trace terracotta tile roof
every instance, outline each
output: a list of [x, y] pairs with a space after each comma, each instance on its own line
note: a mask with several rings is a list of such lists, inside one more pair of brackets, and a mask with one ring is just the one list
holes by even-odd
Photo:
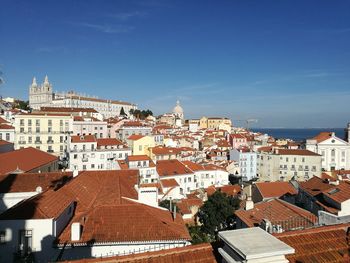
[[316, 140], [317, 142], [318, 143], [319, 143], [328, 139], [332, 137], [332, 132], [322, 132], [320, 133], [316, 136], [311, 139], [312, 140]]
[[53, 116], [62, 117], [71, 116], [70, 114], [56, 113], [48, 113], [38, 112], [34, 113], [35, 112], [31, 113], [20, 113], [17, 115], [24, 116]]
[[119, 242], [142, 241], [169, 240], [189, 240], [190, 237], [180, 215], [174, 220], [171, 213], [169, 211], [148, 206], [132, 201], [129, 198], [137, 200], [137, 193], [134, 187], [138, 179], [138, 172], [135, 170], [120, 170], [118, 171], [84, 171], [57, 191], [49, 190], [35, 197], [18, 204], [12, 208], [1, 214], [0, 219], [50, 218], [57, 218], [71, 203], [76, 202], [73, 218], [63, 231], [58, 238], [58, 244], [68, 243], [72, 243], [70, 239], [71, 234], [70, 231], [72, 222], [79, 222], [83, 225], [83, 229], [81, 239], [75, 243], [85, 243], [93, 241], [98, 243], [103, 242]]
[[135, 140], [135, 141], [140, 139], [146, 136], [140, 135], [132, 134], [134, 135], [130, 135], [127, 139], [128, 140]]
[[159, 176], [170, 176], [175, 175], [192, 174], [193, 172], [182, 163], [179, 161], [175, 159], [171, 160], [161, 160], [157, 161], [156, 165]]
[[231, 134], [229, 135], [231, 138], [240, 139], [246, 139], [246, 137], [244, 135], [240, 134]]
[[150, 157], [146, 155], [131, 155], [127, 157], [127, 160], [130, 161], [151, 161]]
[[97, 144], [98, 147], [105, 146], [111, 146], [120, 145], [125, 146], [121, 141], [115, 138], [98, 138], [97, 140], [96, 138]]
[[[174, 222], [171, 212], [161, 209], [152, 207], [134, 202], [130, 202], [125, 204], [102, 206], [95, 207], [93, 210], [86, 215], [87, 220], [84, 226], [84, 230], [80, 242], [84, 243], [93, 240], [96, 242], [119, 242], [142, 241], [171, 240], [191, 240], [181, 217], [182, 216], [177, 216]], [[64, 242], [66, 240], [60, 240], [60, 243]]]
[[0, 123], [0, 130], [4, 129], [9, 130], [10, 129], [14, 130], [16, 128], [12, 126], [4, 123]]
[[299, 182], [299, 186], [302, 190], [306, 192], [310, 195], [312, 196], [316, 196], [323, 192], [321, 191], [326, 191], [331, 189], [334, 188], [334, 185], [330, 185], [328, 181], [315, 176], [304, 182]]
[[84, 121], [84, 118], [80, 116], [74, 116], [73, 119], [75, 121]]
[[290, 263], [296, 263], [302, 262], [309, 263], [346, 263], [350, 262], [350, 257], [349, 228], [349, 224], [341, 224], [337, 225], [320, 227], [298, 231], [292, 231], [273, 235], [295, 249], [295, 253], [286, 256]]
[[[134, 170], [117, 170], [115, 171], [83, 171], [76, 177], [57, 191], [49, 190], [43, 193], [17, 205], [1, 214], [0, 218], [12, 219], [25, 218], [23, 219], [34, 218], [54, 218], [60, 214], [63, 210], [67, 208], [70, 203], [76, 202], [75, 216], [78, 217], [85, 213], [92, 208], [100, 205], [119, 204], [123, 203], [122, 196], [137, 199], [137, 193], [133, 186], [137, 183], [138, 171]], [[62, 235], [67, 234], [67, 238], [70, 233], [70, 226], [63, 231]]]
[[24, 172], [29, 172], [40, 167], [53, 162], [58, 161], [58, 157], [31, 147], [27, 148], [20, 149], [13, 151], [0, 154], [0, 174], [7, 174], [12, 172], [18, 169], [22, 170]]
[[216, 261], [214, 254], [213, 249], [210, 244], [204, 243], [206, 244], [192, 245], [183, 247], [143, 253], [126, 255], [127, 256], [120, 256], [105, 258], [82, 259], [80, 260], [69, 261], [66, 263], [184, 263], [215, 263]]
[[323, 191], [323, 194], [334, 201], [339, 204], [350, 199], [350, 183], [348, 182], [340, 182], [339, 185], [334, 186], [333, 189], [331, 189]]
[[191, 197], [193, 198], [189, 198], [181, 199], [178, 203], [177, 201], [176, 206], [180, 209], [180, 213], [184, 215], [185, 214], [190, 214], [192, 213], [191, 210], [192, 207], [196, 207], [198, 208], [202, 206], [203, 205], [203, 201], [202, 200], [198, 198], [195, 198]]
[[0, 139], [0, 146], [3, 145], [13, 144], [13, 143], [3, 140]]
[[4, 124], [8, 123], [6, 120], [1, 117], [0, 118], [0, 124]]
[[259, 203], [254, 204], [254, 208], [250, 210], [239, 210], [235, 212], [236, 216], [242, 220], [248, 227], [252, 227], [262, 224], [263, 219], [267, 219], [274, 225], [281, 225], [284, 231], [289, 231], [294, 229], [303, 228], [307, 228], [312, 226], [316, 224], [318, 220], [315, 215], [303, 209], [288, 203], [282, 200], [278, 199], [272, 199], [267, 201], [263, 201]]
[[278, 152], [279, 155], [295, 155], [316, 156], [320, 156], [320, 155], [311, 151], [303, 149], [279, 149]]
[[159, 146], [151, 148], [154, 155], [171, 155], [175, 154], [176, 155], [181, 153], [181, 149], [177, 148], [170, 147]]
[[42, 107], [39, 109], [43, 112], [69, 112], [67, 113], [76, 112], [86, 112], [97, 113], [97, 111], [93, 108], [82, 108], [64, 107]]
[[69, 181], [72, 177], [72, 172], [51, 172], [49, 173], [26, 173], [18, 174], [0, 175], [0, 193], [28, 192], [35, 192], [37, 189], [37, 187], [41, 187], [42, 191], [45, 191], [50, 188], [55, 188]]
[[74, 143], [87, 143], [96, 142], [96, 139], [94, 135], [83, 135], [85, 136], [81, 135], [73, 135], [75, 136], [71, 136], [71, 142]]
[[297, 190], [288, 182], [257, 182], [256, 184], [255, 182], [256, 189], [259, 191], [263, 198], [279, 198], [287, 194], [291, 195], [295, 195], [297, 194]]
[[160, 180], [160, 182], [163, 188], [167, 188], [174, 187], [180, 186], [179, 185], [175, 179], [162, 179], [164, 180]]
[[138, 127], [143, 126], [141, 127], [145, 126], [146, 127], [144, 124], [138, 121], [129, 121], [127, 122], [126, 122], [122, 125], [125, 127]]
[[271, 152], [273, 148], [270, 146], [262, 146], [264, 147], [260, 147], [256, 150], [259, 152]]
[[187, 167], [193, 171], [202, 171], [206, 169], [201, 165], [196, 163], [195, 163], [191, 161], [182, 161], [183, 164]]
[[213, 185], [205, 189], [207, 193], [208, 196], [210, 196], [215, 193], [214, 192], [218, 190], [224, 193], [225, 193], [230, 196], [237, 196], [241, 191], [241, 187], [238, 185], [229, 185], [218, 187], [216, 187]]

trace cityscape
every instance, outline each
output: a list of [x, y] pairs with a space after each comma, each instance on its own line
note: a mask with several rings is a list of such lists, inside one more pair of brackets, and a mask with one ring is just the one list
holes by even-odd
[[253, 263], [350, 262], [350, 120], [349, 115], [350, 23], [349, 2], [301, 1], [178, 1], [166, 0], [29, 2], [4, 0], [0, 17], [0, 32], [5, 38], [0, 41], [0, 117], [0, 262], [149, 263], [179, 262], [200, 263]]

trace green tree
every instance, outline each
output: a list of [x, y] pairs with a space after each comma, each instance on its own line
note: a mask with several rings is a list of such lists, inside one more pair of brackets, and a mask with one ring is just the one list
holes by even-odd
[[24, 110], [30, 110], [29, 103], [29, 101], [25, 101], [17, 100], [16, 102], [15, 100], [14, 107], [15, 108], [16, 108]]
[[187, 227], [190, 235], [191, 237], [191, 243], [194, 244], [206, 243], [210, 242], [210, 240], [207, 234], [202, 231], [201, 226], [196, 226], [198, 225], [193, 226], [189, 226], [189, 224]]
[[122, 107], [120, 111], [120, 116], [126, 116], [126, 114], [124, 108]]
[[202, 224], [201, 229], [211, 240], [215, 240], [218, 232], [224, 230], [232, 228], [234, 224], [234, 211], [239, 208], [240, 199], [231, 197], [220, 191], [216, 191], [213, 195], [212, 194], [199, 210], [198, 215], [199, 220]]

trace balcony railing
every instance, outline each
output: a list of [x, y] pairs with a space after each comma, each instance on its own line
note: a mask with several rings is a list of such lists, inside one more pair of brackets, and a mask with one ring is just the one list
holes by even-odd
[[53, 144], [55, 142], [52, 140], [47, 140], [48, 145], [49, 144]]
[[83, 157], [85, 158], [82, 158], [83, 163], [84, 162], [88, 162], [88, 158], [87, 157]]
[[48, 153], [52, 153], [55, 152], [51, 149], [47, 150]]
[[40, 141], [35, 141], [35, 144], [42, 144], [42, 142]]
[[19, 144], [26, 144], [26, 141], [18, 141]]

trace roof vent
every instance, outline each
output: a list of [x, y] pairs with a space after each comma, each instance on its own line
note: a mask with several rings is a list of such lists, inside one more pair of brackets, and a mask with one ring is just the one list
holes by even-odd
[[36, 191], [37, 193], [41, 193], [42, 192], [42, 188], [43, 187], [40, 186], [36, 187]]
[[74, 222], [73, 224], [72, 222], [71, 229], [71, 241], [76, 241], [80, 240], [81, 234], [81, 226], [79, 222]]

